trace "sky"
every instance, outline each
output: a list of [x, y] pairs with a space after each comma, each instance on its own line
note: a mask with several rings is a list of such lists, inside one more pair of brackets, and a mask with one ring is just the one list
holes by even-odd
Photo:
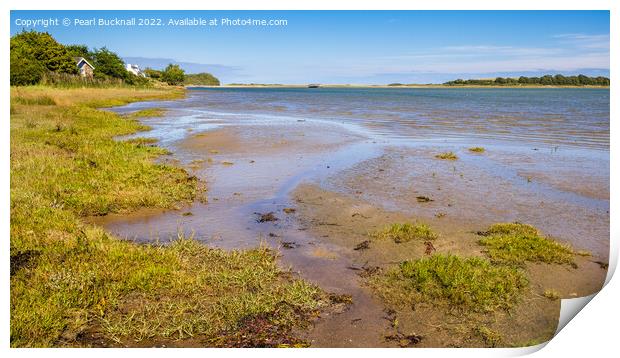
[[[594, 76], [609, 76], [610, 20], [609, 11], [11, 11], [11, 36], [23, 30], [47, 31], [63, 44], [84, 44], [92, 48], [106, 47], [120, 55], [126, 62], [157, 68], [171, 62], [178, 63], [188, 72], [210, 71], [224, 83], [272, 83], [295, 84], [313, 83], [334, 84], [440, 83], [458, 78], [479, 78], [525, 76], [562, 73], [566, 75], [583, 74]], [[222, 19], [286, 20], [286, 24], [268, 26], [242, 25], [222, 21]], [[135, 24], [98, 23], [102, 20], [135, 19]], [[206, 22], [191, 26], [182, 25], [179, 21], [189, 19], [202, 19]], [[139, 25], [140, 19], [149, 19], [149, 26]]]

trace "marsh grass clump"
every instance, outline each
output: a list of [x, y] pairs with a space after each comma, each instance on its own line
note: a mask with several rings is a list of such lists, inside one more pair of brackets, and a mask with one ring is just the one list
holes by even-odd
[[370, 234], [371, 237], [378, 240], [391, 240], [397, 243], [402, 243], [414, 240], [420, 240], [424, 241], [429, 240], [435, 240], [438, 236], [428, 225], [424, 224], [400, 223], [393, 223], [395, 224], [388, 225], [382, 229]]
[[140, 118], [157, 117], [161, 117], [165, 115], [166, 112], [167, 111], [161, 108], [147, 108], [149, 109], [144, 109], [133, 112], [132, 112], [126, 116], [132, 118]]
[[445, 160], [457, 160], [458, 158], [458, 156], [454, 153], [451, 151], [443, 153], [442, 153], [435, 155], [435, 158]]
[[435, 254], [429, 257], [403, 262], [397, 266], [380, 273], [369, 278], [369, 283], [376, 293], [390, 304], [406, 306], [422, 302], [433, 304], [444, 304], [452, 308], [464, 311], [477, 312], [485, 312], [500, 309], [509, 309], [516, 304], [528, 285], [528, 280], [520, 269], [513, 267], [493, 265], [489, 260], [477, 257], [465, 258], [454, 255]]
[[554, 289], [548, 289], [543, 292], [543, 296], [551, 300], [557, 300], [561, 297], [560, 296], [559, 292]]
[[12, 98], [15, 103], [18, 103], [24, 105], [35, 105], [48, 106], [52, 106], [56, 105], [56, 103], [53, 98], [43, 95], [42, 96], [24, 97], [20, 96], [16, 96]]
[[539, 232], [534, 226], [517, 222], [512, 223], [497, 223], [492, 225], [485, 231], [479, 231], [478, 235], [486, 236], [501, 235], [515, 234], [520, 235], [532, 235], [536, 236], [539, 235]]
[[570, 246], [559, 243], [549, 238], [541, 236], [537, 229], [530, 225], [518, 223], [499, 223], [491, 226], [487, 231], [478, 233], [483, 236], [479, 241], [480, 244], [486, 247], [486, 252], [493, 261], [521, 265], [527, 261], [532, 262], [542, 262], [552, 264], [573, 264], [574, 252]]
[[474, 329], [474, 333], [481, 338], [487, 347], [493, 348], [498, 347], [502, 345], [503, 339], [502, 335], [500, 333], [485, 326], [479, 326]]
[[484, 147], [471, 147], [468, 149], [470, 152], [479, 153], [484, 153], [486, 151]]
[[130, 143], [135, 145], [139, 147], [148, 146], [155, 146], [159, 139], [147, 137], [135, 137], [123, 141], [126, 143]]

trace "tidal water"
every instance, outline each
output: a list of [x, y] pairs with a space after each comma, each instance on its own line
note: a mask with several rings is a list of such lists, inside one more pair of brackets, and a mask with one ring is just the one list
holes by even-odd
[[[153, 107], [166, 108], [166, 116], [142, 119], [153, 130], [135, 135], [157, 138], [182, 164], [210, 158], [235, 162], [233, 166], [211, 165], [195, 173], [209, 184], [209, 205], [194, 204], [190, 209], [195, 215], [186, 217], [176, 212], [152, 215], [133, 220], [122, 218], [111, 220], [104, 226], [122, 236], [149, 241], [154, 237], [173, 237], [180, 226], [196, 232], [196, 237], [216, 245], [232, 248], [256, 245], [257, 238], [266, 236], [272, 228], [256, 225], [254, 213], [278, 210], [290, 204], [288, 195], [301, 182], [315, 182], [332, 191], [344, 190], [329, 179], [345, 170], [394, 149], [420, 153], [413, 166], [400, 168], [400, 174], [390, 177], [390, 186], [410, 185], [411, 175], [439, 164], [433, 154], [450, 150], [458, 154], [459, 160], [451, 164], [455, 172], [485, 173], [486, 180], [469, 187], [469, 200], [495, 203], [496, 209], [490, 214], [497, 221], [525, 220], [539, 226], [543, 231], [603, 256], [608, 252], [609, 238], [609, 146], [609, 89], [521, 89], [411, 88], [193, 88], [182, 100], [135, 103], [112, 110], [122, 113]], [[223, 152], [217, 155], [187, 149], [182, 143], [198, 133], [227, 127], [235, 128], [247, 142], [281, 136], [284, 142], [309, 141], [316, 143], [299, 152], [244, 153], [242, 143], [239, 154]], [[410, 207], [384, 195], [375, 203], [391, 210], [408, 211]], [[472, 155], [467, 148], [481, 145], [487, 150], [483, 155]], [[340, 145], [329, 150], [319, 148], [322, 141]]]
[[307, 89], [303, 88], [227, 89], [209, 89], [193, 89], [187, 103], [188, 107], [199, 106], [214, 112], [257, 115], [266, 114], [304, 118], [348, 121], [373, 127], [376, 133], [394, 137], [411, 138], [456, 138], [469, 137], [496, 138], [513, 141], [542, 142], [558, 145], [570, 145], [603, 149], [609, 148], [609, 89], [479, 89], [460, 89], [431, 88], [427, 89], [379, 88], [362, 89], [356, 88], [329, 88]]
[[[567, 146], [609, 151], [610, 104], [609, 89], [537, 88], [528, 89], [496, 88], [411, 88], [320, 88], [316, 89], [296, 88], [192, 88], [186, 99], [167, 103], [164, 107], [185, 111], [172, 128], [166, 126], [151, 134], [166, 140], [174, 140], [186, 135], [185, 127], [190, 126], [197, 130], [227, 124], [232, 118], [237, 125], [241, 122], [283, 121], [308, 120], [340, 122], [344, 125], [358, 125], [372, 135], [394, 139], [483, 141], [487, 139], [495, 139], [509, 144]], [[142, 102], [123, 108], [129, 110], [154, 105]]]

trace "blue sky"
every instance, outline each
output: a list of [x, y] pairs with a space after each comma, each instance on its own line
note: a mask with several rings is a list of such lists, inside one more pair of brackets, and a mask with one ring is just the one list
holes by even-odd
[[[209, 70], [226, 83], [361, 83], [380, 84], [395, 82], [408, 83], [438, 83], [457, 78], [472, 78], [560, 73], [566, 74], [609, 75], [609, 11], [11, 11], [11, 35], [27, 28], [22, 21], [57, 17], [60, 24], [34, 29], [49, 32], [59, 41], [66, 44], [85, 44], [91, 47], [108, 47], [130, 62], [142, 65], [162, 66], [171, 61], [178, 62], [190, 72]], [[74, 26], [75, 18], [85, 19], [142, 18], [161, 18], [163, 26]], [[221, 18], [287, 19], [287, 26], [221, 26]], [[168, 26], [169, 19], [189, 18], [218, 19], [218, 26]], [[64, 17], [71, 21], [70, 27], [62, 24]]]

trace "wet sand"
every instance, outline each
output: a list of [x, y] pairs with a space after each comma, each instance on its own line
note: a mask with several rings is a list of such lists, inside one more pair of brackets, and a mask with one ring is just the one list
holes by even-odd
[[[405, 308], [397, 312], [400, 333], [425, 337], [417, 346], [422, 347], [453, 346], [484, 346], [484, 342], [472, 335], [472, 330], [480, 324], [502, 333], [505, 345], [518, 345], [531, 341], [541, 342], [551, 338], [557, 327], [560, 306], [558, 301], [552, 301], [542, 296], [545, 290], [552, 289], [558, 292], [562, 298], [581, 297], [598, 291], [604, 282], [606, 270], [602, 269], [596, 258], [576, 256], [577, 269], [564, 265], [528, 264], [526, 270], [530, 284], [530, 290], [511, 315], [501, 312], [490, 314], [449, 314], [431, 305], [416, 305], [415, 310]], [[420, 221], [420, 216], [396, 211], [387, 211], [358, 198], [324, 190], [316, 185], [306, 184], [298, 187], [293, 194], [298, 207], [302, 224], [311, 228], [313, 234], [335, 245], [348, 248], [347, 257], [351, 264], [350, 268], [362, 273], [364, 268], [380, 267], [384, 268], [402, 261], [425, 256], [425, 246], [418, 242], [399, 244], [389, 241], [377, 242], [373, 241], [368, 249], [362, 250], [353, 249], [360, 243], [368, 239], [368, 233], [394, 222]], [[425, 220], [440, 236], [433, 244], [437, 252], [456, 254], [468, 257], [484, 255], [476, 241], [480, 238], [474, 232], [485, 227], [474, 225], [471, 221], [446, 217]], [[411, 206], [425, 205], [417, 202]], [[389, 327], [384, 334], [389, 334]]]
[[[488, 145], [484, 154], [469, 153], [466, 143], [440, 142], [380, 141], [341, 124], [310, 120], [270, 123], [238, 123], [231, 121], [214, 129], [196, 133], [188, 130], [185, 138], [164, 145], [174, 154], [166, 160], [185, 166], [208, 185], [207, 199], [173, 211], [148, 210], [128, 215], [111, 215], [91, 220], [119, 236], [142, 242], [173, 240], [180, 230], [210, 245], [231, 249], [267, 244], [279, 250], [282, 264], [330, 292], [352, 295], [353, 304], [342, 311], [325, 312], [310, 331], [299, 332], [315, 347], [396, 347], [398, 342], [385, 340], [386, 335], [395, 334], [394, 317], [399, 319], [398, 333], [422, 335], [424, 339], [416, 346], [482, 346], [485, 342], [471, 333], [472, 322], [503, 332], [505, 345], [548, 340], [556, 329], [560, 302], [541, 297], [543, 290], [553, 288], [564, 298], [584, 296], [600, 290], [606, 273], [596, 261], [607, 262], [609, 247], [609, 183], [603, 172], [586, 179], [570, 167], [589, 163], [573, 163], [570, 150], [543, 146], [525, 149]], [[367, 233], [389, 223], [406, 220], [427, 222], [440, 235], [435, 245], [437, 252], [474, 256], [484, 255], [474, 233], [495, 222], [518, 221], [531, 224], [558, 240], [592, 252], [592, 257], [577, 257], [577, 267], [532, 264], [527, 267], [531, 290], [511, 314], [458, 316], [427, 306], [390, 313], [364, 284], [362, 267], [381, 267], [424, 256], [424, 246], [419, 244], [373, 243], [368, 250], [354, 250], [354, 246], [367, 239]], [[455, 151], [460, 158], [456, 161], [440, 161], [433, 156], [449, 150]], [[271, 211], [277, 220], [260, 222], [260, 215]], [[428, 196], [432, 201], [419, 203], [416, 196]]]

